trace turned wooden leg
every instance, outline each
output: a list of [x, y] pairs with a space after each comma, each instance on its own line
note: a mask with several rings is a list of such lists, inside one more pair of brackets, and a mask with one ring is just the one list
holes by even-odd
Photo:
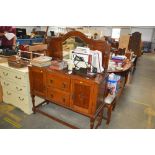
[[110, 106], [107, 111], [107, 120], [106, 124], [108, 125], [110, 122], [112, 109]]
[[32, 108], [33, 113], [35, 114], [36, 113], [35, 108], [35, 95], [31, 95], [33, 107]]
[[46, 103], [49, 104], [49, 102], [50, 101], [46, 100]]
[[95, 119], [94, 118], [90, 118], [90, 128], [93, 129], [94, 127], [94, 123]]
[[100, 126], [102, 122], [103, 114], [103, 108], [99, 114], [98, 125], [99, 126]]
[[124, 88], [126, 84], [128, 79], [129, 71], [129, 70], [125, 72], [125, 79]]

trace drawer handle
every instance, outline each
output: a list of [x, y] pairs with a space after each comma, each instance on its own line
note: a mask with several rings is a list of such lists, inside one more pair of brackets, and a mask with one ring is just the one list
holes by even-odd
[[11, 95], [12, 94], [7, 91], [7, 95]]
[[53, 98], [53, 94], [51, 94], [51, 98]]
[[4, 72], [3, 71], [3, 75], [6, 76], [9, 74]]
[[64, 83], [62, 83], [63, 88], [66, 88], [66, 84]]
[[14, 76], [16, 77], [14, 78], [21, 80], [21, 77]]
[[9, 86], [9, 83], [5, 83], [4, 81], [4, 85], [6, 86]]
[[20, 88], [16, 87], [17, 92], [18, 91], [22, 91], [22, 88]]
[[53, 83], [53, 80], [50, 80], [50, 83]]
[[65, 104], [66, 99], [65, 101], [65, 98], [62, 99]]
[[72, 95], [72, 99], [73, 101], [75, 97], [73, 93]]
[[22, 101], [25, 99], [20, 97], [19, 96], [19, 100]]

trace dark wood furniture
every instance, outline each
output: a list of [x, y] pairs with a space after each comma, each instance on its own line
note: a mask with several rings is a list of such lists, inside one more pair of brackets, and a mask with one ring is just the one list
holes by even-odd
[[130, 36], [128, 49], [134, 52], [135, 55], [137, 55], [137, 57], [141, 56], [141, 33], [137, 32], [133, 32], [135, 33], [131, 33], [133, 34]]
[[68, 32], [68, 33], [61, 37], [48, 37], [47, 41], [48, 43], [48, 54], [46, 55], [52, 56], [50, 57], [62, 59], [63, 57], [63, 46], [62, 46], [64, 41], [68, 38], [73, 37], [77, 37], [84, 41], [88, 46], [91, 50], [98, 50], [102, 52], [103, 69], [104, 67], [105, 71], [108, 67], [109, 58], [110, 54], [110, 47], [107, 43], [106, 41], [99, 40], [95, 40], [87, 38], [84, 34], [78, 31], [72, 31]]
[[[47, 116], [51, 117], [40, 109], [39, 106], [36, 106], [34, 97], [37, 96], [42, 97], [48, 104], [49, 100], [51, 102], [72, 110], [79, 113], [84, 115], [90, 117], [90, 128], [94, 128], [94, 122], [96, 118], [98, 119], [98, 123], [97, 127], [101, 124], [103, 111], [104, 101], [103, 103], [104, 98], [104, 94], [106, 89], [106, 80], [107, 74], [99, 74], [94, 78], [87, 79], [87, 78], [76, 75], [68, 74], [68, 72], [51, 70], [47, 68], [43, 68], [31, 66], [29, 66], [30, 83], [31, 87], [31, 92], [33, 104], [33, 112], [39, 112], [46, 115]], [[70, 127], [75, 128], [76, 128], [66, 123], [64, 124], [68, 126]], [[61, 123], [64, 121], [58, 121]], [[42, 102], [40, 105], [43, 104]]]
[[[72, 128], [78, 128], [70, 124], [52, 116], [42, 110], [41, 110], [40, 106], [45, 103], [49, 103], [51, 102], [69, 109], [73, 111], [84, 115], [90, 117], [90, 128], [96, 128], [101, 125], [103, 114], [104, 99], [106, 92], [106, 79], [108, 75], [105, 70], [108, 68], [108, 60], [110, 52], [110, 47], [103, 41], [99, 41], [88, 39], [83, 33], [76, 31], [72, 31], [61, 37], [55, 38], [48, 38], [49, 47], [49, 51], [48, 55], [54, 57], [52, 58], [57, 58], [62, 59], [62, 44], [64, 40], [72, 36], [78, 37], [87, 43], [90, 48], [94, 50], [98, 50], [102, 51], [103, 61], [104, 73], [95, 75], [97, 76], [90, 78], [86, 77], [72, 74], [68, 74], [68, 70], [58, 71], [52, 70], [47, 67], [43, 67], [41, 68], [33, 66], [29, 66], [29, 72], [30, 84], [33, 107], [33, 113], [38, 112], [43, 114], [59, 122]], [[35, 105], [35, 96], [38, 96], [46, 100], [38, 105]], [[96, 126], [94, 124], [96, 119], [98, 123]]]
[[133, 64], [130, 60], [129, 62], [125, 64], [122, 70], [108, 70], [108, 73], [114, 73], [118, 75], [120, 75], [120, 76], [125, 78], [124, 85], [124, 87], [128, 79], [128, 75], [131, 70], [133, 66]]

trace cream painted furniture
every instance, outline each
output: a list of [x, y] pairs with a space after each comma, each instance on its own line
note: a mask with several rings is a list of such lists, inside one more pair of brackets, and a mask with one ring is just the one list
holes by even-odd
[[13, 68], [9, 66], [8, 65], [7, 61], [6, 63], [0, 63], [0, 79], [2, 87], [3, 93], [3, 102], [6, 103], [11, 104], [17, 107], [23, 111], [27, 114], [31, 114], [32, 112], [32, 105], [30, 93], [29, 78], [28, 71], [28, 67], [23, 68], [19, 69]]
[[124, 48], [125, 48], [127, 52], [129, 43], [130, 35], [121, 35], [120, 37], [119, 44], [119, 48], [123, 49]]

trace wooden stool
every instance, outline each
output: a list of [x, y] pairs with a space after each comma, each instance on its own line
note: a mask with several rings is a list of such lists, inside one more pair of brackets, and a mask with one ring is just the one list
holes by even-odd
[[[109, 125], [111, 117], [111, 114], [114, 109], [115, 109], [116, 103], [116, 96], [110, 104], [109, 103], [105, 103], [103, 108], [103, 112], [106, 107], [107, 109], [107, 116], [105, 116], [107, 117], [103, 116], [103, 119], [107, 120], [106, 123], [108, 125]], [[104, 115], [104, 112], [103, 113]]]

